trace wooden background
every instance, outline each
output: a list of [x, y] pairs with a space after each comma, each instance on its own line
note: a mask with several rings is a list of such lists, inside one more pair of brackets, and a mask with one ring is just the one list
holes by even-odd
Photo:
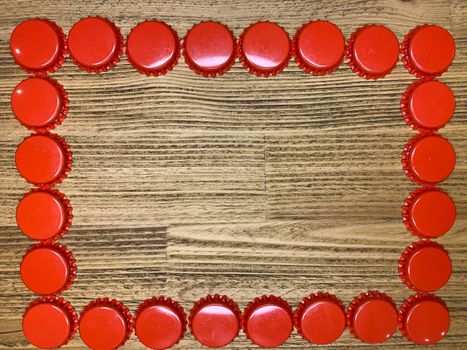
[[[414, 240], [400, 221], [401, 206], [408, 193], [415, 188], [401, 171], [400, 154], [405, 143], [413, 134], [400, 117], [399, 102], [401, 93], [414, 79], [399, 62], [393, 73], [381, 81], [367, 81], [354, 74], [345, 63], [332, 76], [316, 77], [305, 74], [293, 63], [281, 74], [268, 80], [251, 75], [238, 63], [225, 76], [211, 80], [196, 75], [182, 62], [164, 78], [146, 77], [134, 71], [124, 57], [114, 70], [99, 75], [82, 72], [69, 60], [52, 76], [62, 83], [70, 95], [70, 115], [56, 131], [68, 140], [75, 156], [71, 176], [59, 187], [71, 200], [75, 215], [72, 229], [61, 242], [74, 251], [80, 274], [71, 289], [62, 295], [79, 310], [96, 296], [116, 297], [134, 311], [140, 302], [151, 296], [163, 294], [179, 300], [188, 312], [194, 301], [210, 293], [226, 293], [244, 307], [253, 297], [271, 293], [283, 296], [294, 307], [307, 294], [321, 290], [337, 294], [346, 304], [361, 292], [376, 289], [390, 294], [399, 306], [411, 293], [397, 277], [397, 260], [404, 247]], [[213, 18], [229, 25], [237, 37], [245, 26], [260, 19], [278, 21], [292, 35], [301, 24], [313, 19], [328, 19], [339, 25], [347, 39], [354, 29], [366, 23], [381, 23], [391, 28], [400, 40], [415, 25], [432, 22], [451, 30], [458, 48], [454, 66], [440, 79], [450, 85], [457, 97], [457, 111], [452, 121], [441, 133], [451, 141], [459, 154], [455, 173], [442, 186], [457, 201], [458, 217], [455, 228], [439, 241], [449, 249], [455, 271], [448, 285], [437, 293], [449, 304], [453, 323], [448, 336], [433, 349], [467, 349], [467, 240], [466, 157], [467, 67], [467, 4], [464, 0], [414, 1], [380, 1], [350, 0], [330, 1], [183, 1], [179, 0], [145, 1], [0, 1], [0, 16], [0, 348], [29, 348], [21, 332], [21, 312], [34, 295], [25, 288], [17, 275], [22, 254], [32, 242], [17, 230], [14, 217], [17, 200], [30, 188], [15, 171], [14, 154], [16, 146], [28, 133], [12, 116], [10, 108], [11, 89], [27, 75], [15, 65], [9, 52], [8, 39], [15, 25], [26, 18], [38, 16], [53, 19], [67, 32], [76, 20], [89, 14], [110, 17], [126, 36], [132, 27], [144, 19], [157, 18], [171, 24], [182, 37], [194, 23]], [[344, 349], [367, 347], [346, 333], [330, 348]], [[415, 347], [397, 334], [380, 348], [394, 349]], [[294, 332], [283, 348], [300, 349], [309, 346]], [[188, 334], [177, 348], [194, 349], [203, 347]], [[229, 348], [255, 348], [242, 334]], [[133, 336], [124, 348], [134, 349], [143, 347]], [[76, 336], [68, 348], [83, 348], [82, 342]]]

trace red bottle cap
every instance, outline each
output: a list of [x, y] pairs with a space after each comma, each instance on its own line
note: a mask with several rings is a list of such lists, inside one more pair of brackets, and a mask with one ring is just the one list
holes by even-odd
[[404, 204], [402, 214], [403, 222], [411, 233], [422, 238], [436, 238], [448, 232], [454, 224], [456, 217], [456, 208], [454, 203], [448, 194], [437, 188], [427, 187], [429, 188], [420, 188], [415, 190], [408, 196]]
[[69, 33], [68, 40], [70, 54], [73, 60], [78, 67], [83, 70], [97, 73], [106, 71], [114, 67], [118, 62], [123, 52], [123, 39], [119, 29], [115, 25], [114, 23], [106, 19], [98, 17], [88, 17], [80, 20], [74, 24]]
[[281, 298], [272, 295], [268, 296], [259, 297], [249, 303], [243, 313], [242, 322], [244, 332], [249, 339], [256, 345], [267, 348], [277, 347], [284, 343], [289, 337], [293, 329], [293, 311], [287, 302]]
[[161, 76], [172, 70], [178, 62], [180, 55], [180, 41], [178, 36], [171, 26], [161, 21], [144, 21], [133, 28], [127, 38], [126, 49], [127, 59], [134, 68], [140, 72], [149, 76]]
[[195, 24], [186, 34], [183, 44], [183, 52], [186, 62], [191, 70], [206, 77], [213, 77], [222, 75], [231, 68], [235, 61], [236, 51], [235, 39], [232, 33], [228, 27], [218, 22], [210, 21]]
[[375, 79], [382, 78], [391, 72], [396, 65], [399, 57], [399, 44], [397, 38], [391, 30], [383, 26], [377, 25], [366, 25], [356, 30], [351, 36], [347, 44], [346, 53], [348, 63], [352, 70], [359, 75], [367, 79]]
[[195, 304], [191, 310], [189, 318], [189, 325], [192, 335], [202, 344], [209, 347], [222, 347], [232, 342], [237, 336], [240, 330], [241, 318], [241, 312], [236, 303], [231, 299], [226, 296], [216, 295], [210, 295], [201, 299]]
[[63, 236], [68, 230], [71, 225], [72, 219], [72, 209], [70, 203], [64, 194], [54, 189], [46, 189], [42, 190], [34, 189], [23, 196], [18, 205], [16, 211], [16, 221], [18, 226], [25, 235], [35, 240], [54, 240]]
[[182, 307], [176, 302], [171, 299], [162, 296], [150, 298], [144, 301], [138, 308], [135, 314], [135, 331], [138, 338], [146, 347], [159, 350], [169, 348], [178, 343], [185, 333], [187, 323], [186, 316]]
[[294, 315], [294, 321], [297, 331], [303, 338], [312, 343], [319, 344], [329, 344], [337, 340], [342, 334], [345, 328], [346, 323], [344, 306], [341, 301], [331, 294], [325, 293], [315, 293], [305, 298], [298, 306]]
[[450, 324], [450, 317], [449, 312], [444, 302], [438, 297], [434, 295], [425, 293], [421, 293], [408, 298], [401, 307], [399, 311], [399, 328], [403, 336], [416, 344], [434, 344], [440, 341], [446, 335], [449, 330]]
[[397, 313], [396, 306], [390, 297], [383, 293], [377, 292], [369, 292], [361, 294], [350, 303], [347, 313], [347, 324], [352, 335], [356, 338], [367, 343], [382, 343], [391, 337], [394, 333], [397, 327]]
[[45, 296], [33, 300], [27, 307], [23, 317], [22, 326], [24, 336], [32, 345], [38, 348], [47, 349], [57, 348], [66, 344], [72, 339], [78, 328], [78, 318], [75, 310], [68, 302], [61, 298], [54, 296]]
[[17, 25], [11, 35], [10, 42], [10, 49], [16, 63], [23, 69], [29, 73], [44, 75], [56, 71], [64, 63], [67, 53], [66, 37], [60, 27], [53, 22], [46, 19], [28, 19]]
[[75, 260], [72, 254], [66, 247], [55, 242], [43, 242], [32, 246], [23, 257], [20, 267], [20, 275], [25, 286], [33, 292], [39, 294], [58, 294], [68, 289], [76, 277], [77, 269]]
[[244, 30], [239, 39], [237, 47], [239, 57], [244, 67], [250, 72], [258, 76], [267, 77], [275, 75], [282, 71], [287, 66], [291, 56], [291, 45], [289, 35], [282, 27], [275, 23], [266, 21], [252, 24]]
[[452, 265], [448, 253], [443, 246], [428, 240], [423, 240], [413, 243], [404, 250], [399, 261], [399, 273], [402, 280], [409, 288], [419, 291], [425, 292], [429, 292], [437, 290], [443, 287], [448, 281], [452, 272]]
[[345, 45], [345, 40], [343, 35], [339, 28], [331, 22], [318, 20], [319, 21], [312, 21], [302, 26], [295, 34], [292, 45], [293, 56], [298, 66], [306, 72], [316, 75], [323, 75], [331, 73], [339, 67], [343, 60]]
[[443, 127], [449, 122], [455, 111], [455, 97], [451, 90], [447, 85], [435, 80], [419, 80], [409, 86], [404, 93], [401, 100], [401, 109], [404, 119], [409, 126], [416, 130], [423, 131], [435, 131]]
[[435, 134], [424, 135], [418, 134], [411, 139], [405, 146], [402, 156], [402, 166], [407, 176], [416, 183], [431, 185], [444, 181], [450, 175], [454, 168], [456, 161], [456, 155], [453, 146], [445, 139], [439, 135]]
[[132, 317], [128, 309], [120, 302], [114, 299], [104, 298], [100, 298], [89, 303], [82, 311], [80, 315], [79, 329], [81, 340], [90, 348], [96, 350], [111, 350], [122, 346], [130, 337], [133, 330], [133, 322]]
[[455, 55], [455, 43], [449, 32], [443, 28], [435, 25], [421, 25], [411, 30], [404, 39], [401, 46], [401, 51], [402, 61], [406, 69], [412, 74], [420, 78], [429, 78], [441, 75], [445, 72], [452, 63]]
[[63, 181], [67, 176], [72, 164], [71, 152], [67, 143], [60, 137], [54, 134], [47, 133], [45, 134], [34, 134], [24, 139], [18, 147], [16, 153], [16, 167], [21, 176], [27, 181], [38, 186], [44, 185], [51, 186], [55, 185]]
[[60, 124], [66, 116], [68, 111], [68, 97], [66, 92], [62, 86], [56, 80], [49, 78], [31, 77], [20, 82], [13, 91], [11, 99], [12, 111], [21, 124], [30, 129], [40, 132], [44, 132], [54, 128]]

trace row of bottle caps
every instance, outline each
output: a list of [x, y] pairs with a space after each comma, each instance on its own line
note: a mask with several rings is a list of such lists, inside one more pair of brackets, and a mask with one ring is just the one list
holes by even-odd
[[68, 343], [79, 329], [80, 337], [89, 348], [97, 350], [111, 350], [122, 346], [130, 337], [133, 331], [142, 344], [151, 349], [166, 349], [178, 343], [183, 337], [188, 324], [192, 336], [207, 347], [223, 347], [232, 342], [242, 330], [251, 342], [261, 347], [271, 348], [281, 346], [290, 336], [294, 327], [303, 338], [312, 344], [329, 344], [339, 339], [347, 326], [352, 335], [363, 342], [373, 344], [385, 342], [394, 334], [398, 325], [403, 336], [417, 344], [434, 344], [443, 338], [449, 330], [450, 316], [445, 303], [437, 296], [425, 293], [413, 295], [406, 300], [398, 311], [392, 299], [384, 293], [371, 291], [361, 294], [352, 301], [346, 311], [343, 304], [336, 296], [326, 293], [312, 294], [301, 301], [294, 312], [285, 299], [273, 295], [259, 297], [248, 304], [243, 313], [232, 299], [223, 295], [210, 295], [199, 300], [191, 309], [188, 320], [182, 307], [172, 299], [161, 296], [145, 300], [136, 311], [134, 317], [122, 303], [114, 299], [100, 298], [91, 302], [83, 308], [79, 317], [70, 303], [56, 296], [41, 297], [32, 301], [26, 309], [23, 319], [23, 333], [30, 343], [40, 348], [56, 348]]
[[[331, 22], [318, 20], [307, 23], [298, 29], [292, 41], [283, 27], [276, 23], [267, 21], [258, 22], [248, 26], [236, 41], [232, 32], [226, 25], [213, 21], [207, 21], [196, 24], [187, 33], [182, 44], [175, 30], [169, 25], [161, 21], [150, 20], [137, 24], [129, 34], [126, 41], [126, 56], [133, 67], [145, 75], [160, 76], [173, 69], [182, 53], [188, 66], [198, 74], [209, 77], [222, 75], [231, 68], [237, 57], [246, 69], [255, 75], [266, 77], [274, 75], [284, 70], [292, 56], [303, 71], [317, 75], [327, 74], [337, 69], [345, 56], [351, 69], [359, 75], [368, 79], [379, 79], [390, 73], [397, 63], [400, 55], [407, 70], [418, 77], [428, 78], [441, 75], [451, 65], [455, 52], [455, 43], [449, 32], [437, 25], [422, 25], [410, 30], [400, 46], [396, 35], [383, 25], [366, 25], [355, 30], [346, 43], [341, 30]], [[54, 72], [63, 64], [69, 52], [72, 59], [80, 69], [91, 72], [103, 72], [112, 68], [119, 62], [124, 50], [124, 39], [118, 27], [108, 19], [97, 17], [86, 17], [73, 24], [67, 38], [58, 24], [46, 19], [29, 19], [19, 24], [12, 33], [10, 43], [11, 52], [17, 64], [32, 74], [46, 74]]]

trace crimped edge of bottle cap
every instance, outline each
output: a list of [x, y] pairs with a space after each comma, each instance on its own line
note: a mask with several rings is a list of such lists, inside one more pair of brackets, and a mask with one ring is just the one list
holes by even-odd
[[435, 81], [444, 84], [434, 79], [423, 79], [421, 80], [417, 80], [408, 86], [402, 95], [400, 105], [401, 103], [401, 113], [406, 124], [413, 129], [420, 132], [435, 132], [440, 129], [444, 127], [448, 122], [438, 127], [429, 128], [424, 126], [417, 122], [410, 111], [410, 98], [415, 89], [421, 85], [429, 81]]
[[433, 301], [438, 303], [441, 305], [449, 312], [448, 308], [444, 301], [439, 297], [433, 294], [429, 293], [418, 293], [407, 298], [402, 305], [399, 310], [398, 317], [398, 327], [402, 335], [409, 341], [413, 342], [413, 340], [410, 336], [406, 330], [406, 318], [412, 307], [419, 303], [423, 301]]
[[415, 236], [422, 238], [431, 239], [436, 238], [442, 236], [442, 235], [435, 237], [427, 236], [417, 230], [413, 224], [411, 220], [411, 213], [410, 215], [411, 208], [415, 200], [419, 198], [423, 194], [427, 192], [435, 191], [440, 192], [452, 199], [448, 194], [448, 193], [444, 191], [437, 187], [431, 186], [425, 186], [418, 188], [411, 192], [408, 196], [404, 202], [402, 209], [402, 220], [409, 232], [410, 232]]
[[[292, 46], [289, 34], [282, 26], [275, 22], [267, 21], [258, 21], [253, 23], [246, 27], [240, 36], [237, 43], [237, 55], [240, 61], [245, 68], [251, 73], [259, 77], [269, 77], [274, 76], [283, 71], [288, 65], [292, 56]], [[288, 39], [289, 43], [289, 52], [287, 57], [285, 61], [275, 69], [268, 71], [262, 71], [258, 70], [252, 66], [250, 64], [243, 54], [243, 44], [244, 38], [248, 31], [254, 26], [261, 23], [270, 23], [275, 25], [282, 29], [286, 35]]]
[[173, 346], [178, 343], [184, 336], [186, 332], [187, 328], [187, 319], [186, 314], [182, 306], [177, 302], [170, 298], [162, 296], [154, 296], [143, 301], [139, 306], [135, 312], [134, 317], [135, 333], [139, 340], [138, 334], [136, 328], [136, 324], [140, 315], [148, 308], [154, 306], [165, 306], [169, 308], [175, 312], [179, 318], [181, 322], [181, 329], [180, 336], [176, 342], [171, 345]]
[[114, 309], [121, 314], [125, 321], [126, 327], [125, 337], [122, 341], [117, 347], [119, 347], [126, 343], [129, 339], [134, 329], [134, 323], [133, 318], [128, 308], [121, 302], [115, 299], [111, 299], [106, 297], [102, 297], [92, 301], [85, 306], [82, 310], [80, 314], [80, 319], [82, 319], [85, 314], [89, 311], [96, 307], [104, 306], [109, 307]]
[[419, 25], [409, 31], [404, 38], [401, 45], [401, 58], [403, 65], [409, 73], [419, 78], [424, 79], [429, 79], [434, 78], [440, 76], [449, 69], [452, 64], [452, 61], [443, 71], [435, 73], [427, 73], [420, 70], [410, 61], [409, 48], [411, 43], [411, 39], [421, 30], [427, 27], [432, 26], [431, 24], [422, 24], [424, 25]]
[[303, 299], [298, 305], [294, 313], [293, 321], [296, 329], [299, 335], [304, 339], [310, 342], [306, 337], [301, 328], [301, 323], [300, 319], [305, 311], [313, 304], [320, 301], [329, 301], [335, 304], [342, 310], [344, 318], [345, 319], [346, 312], [342, 301], [332, 294], [324, 292], [319, 292], [311, 294]]
[[[231, 69], [234, 64], [237, 57], [237, 41], [233, 33], [228, 26], [218, 21], [202, 21], [192, 26], [188, 31], [185, 36], [183, 40], [182, 49], [182, 53], [186, 63], [191, 70], [198, 74], [208, 78], [218, 77], [224, 74]], [[227, 30], [231, 37], [233, 42], [233, 50], [232, 54], [227, 61], [225, 65], [216, 70], [211, 71], [205, 70], [196, 65], [193, 61], [189, 56], [186, 49], [186, 40], [189, 35], [195, 27], [204, 23], [216, 23], [222, 26]]]
[[349, 330], [353, 337], [360, 340], [355, 330], [353, 322], [354, 322], [353, 318], [356, 312], [361, 305], [365, 302], [369, 300], [380, 299], [387, 301], [394, 309], [394, 310], [397, 315], [397, 309], [396, 305], [391, 297], [384, 293], [377, 291], [368, 291], [361, 294], [352, 300], [348, 307], [346, 315], [346, 323]]
[[417, 134], [410, 139], [406, 144], [403, 149], [401, 159], [402, 167], [407, 177], [415, 183], [421, 185], [433, 186], [445, 180], [438, 181], [432, 182], [425, 181], [421, 179], [413, 172], [411, 168], [410, 155], [412, 151], [414, 146], [423, 139], [427, 137], [437, 137], [442, 139], [449, 143], [450, 142], [439, 134], [429, 131]]
[[[178, 63], [179, 59], [181, 55], [181, 50], [180, 39], [177, 32], [173, 28], [172, 26], [167, 23], [163, 21], [155, 20], [145, 20], [135, 25], [127, 36], [126, 44], [125, 49], [126, 56], [128, 61], [134, 69], [143, 74], [147, 76], [160, 76], [164, 75], [173, 70]], [[130, 53], [128, 49], [128, 40], [135, 29], [140, 25], [147, 22], [157, 22], [166, 26], [174, 37], [176, 45], [175, 50], [175, 54], [171, 59], [165, 66], [155, 69], [148, 69], [141, 66], [132, 58]]]
[[345, 54], [348, 64], [353, 72], [362, 77], [368, 80], [374, 80], [378, 79], [383, 78], [390, 73], [396, 66], [398, 61], [390, 68], [386, 72], [377, 74], [370, 73], [360, 67], [356, 62], [353, 53], [353, 47], [356, 39], [361, 32], [370, 27], [376, 26], [385, 28], [390, 31], [390, 29], [382, 25], [376, 24], [367, 24], [363, 26], [356, 29], [351, 35], [347, 43], [345, 50]]
[[47, 248], [55, 251], [59, 253], [67, 261], [69, 269], [68, 279], [64, 285], [60, 289], [49, 294], [59, 294], [69, 289], [69, 288], [73, 283], [76, 278], [77, 274], [77, 266], [76, 261], [71, 251], [65, 246], [56, 242], [52, 241], [42, 241], [38, 243], [31, 246], [25, 253], [22, 258], [22, 260], [30, 253], [38, 249]]
[[51, 304], [58, 305], [67, 315], [70, 321], [70, 330], [69, 335], [66, 341], [61, 344], [61, 346], [65, 345], [73, 338], [77, 331], [79, 326], [78, 315], [76, 311], [70, 303], [64, 299], [60, 297], [53, 295], [46, 296], [42, 296], [35, 299], [30, 302], [26, 308], [23, 314], [23, 320], [29, 310], [36, 306], [40, 304]]
[[[80, 19], [73, 26], [82, 20], [87, 19], [99, 19], [107, 22], [115, 34], [116, 38], [116, 48], [115, 52], [111, 58], [104, 64], [100, 66], [96, 67], [92, 67], [85, 65], [80, 62], [75, 58], [70, 49], [70, 55], [75, 65], [79, 67], [81, 70], [86, 71], [92, 73], [101, 73], [109, 70], [115, 67], [120, 60], [124, 50], [124, 44], [123, 37], [119, 28], [115, 24], [115, 23], [106, 18], [98, 16], [89, 16]], [[69, 34], [69, 36], [71, 32], [72, 28]]]
[[[342, 63], [345, 55], [345, 39], [340, 28], [333, 23], [328, 21], [318, 19], [310, 21], [304, 24], [298, 29], [293, 38], [291, 46], [292, 55], [299, 68], [307, 73], [318, 76], [326, 75], [331, 73], [338, 69]], [[318, 68], [313, 66], [306, 63], [299, 53], [298, 42], [300, 36], [304, 29], [309, 25], [316, 22], [327, 22], [333, 24], [341, 33], [344, 40], [344, 49], [340, 58], [337, 63], [329, 67], [325, 68]]]
[[251, 301], [244, 310], [241, 320], [241, 327], [243, 331], [247, 338], [253, 342], [248, 333], [247, 324], [249, 318], [254, 311], [259, 307], [266, 304], [273, 304], [279, 306], [285, 310], [289, 314], [292, 325], [293, 325], [293, 311], [291, 307], [288, 302], [280, 297], [272, 295], [263, 295], [265, 296], [258, 297]]
[[30, 68], [21, 64], [16, 58], [12, 55], [15, 62], [19, 67], [25, 71], [30, 74], [34, 74], [39, 76], [43, 76], [54, 72], [60, 68], [65, 61], [68, 53], [68, 47], [67, 40], [66, 36], [60, 26], [59, 26], [54, 22], [46, 18], [35, 17], [37, 18], [31, 18], [26, 20], [39, 20], [45, 22], [51, 26], [51, 27], [56, 33], [58, 37], [59, 45], [58, 55], [54, 61], [46, 67], [38, 69]]
[[448, 253], [442, 245], [437, 243], [430, 240], [421, 240], [412, 243], [404, 249], [399, 259], [398, 263], [398, 267], [399, 275], [404, 284], [409, 288], [418, 292], [430, 292], [428, 291], [422, 290], [415, 287], [410, 280], [407, 275], [407, 269], [409, 261], [412, 257], [414, 253], [423, 248], [430, 247], [438, 249], [442, 251], [449, 257]]
[[37, 136], [44, 136], [49, 138], [55, 141], [59, 146], [62, 150], [64, 155], [64, 167], [62, 170], [61, 174], [51, 181], [46, 183], [40, 183], [30, 182], [29, 180], [25, 179], [28, 182], [36, 186], [40, 189], [49, 189], [54, 186], [60, 183], [67, 178], [68, 175], [71, 170], [72, 163], [73, 163], [71, 150], [67, 142], [62, 137], [50, 132], [45, 132], [47, 133], [42, 133], [32, 134], [24, 138], [21, 144], [28, 139]]
[[[29, 77], [21, 81], [17, 86], [25, 81], [32, 79], [42, 79], [52, 84], [57, 91], [61, 99], [61, 108], [56, 118], [47, 124], [43, 126], [39, 127], [32, 126], [25, 123], [21, 120], [13, 113], [15, 117], [21, 125], [25, 127], [38, 133], [45, 133], [55, 128], [61, 124], [66, 117], [68, 113], [69, 109], [69, 101], [68, 94], [62, 85], [55, 79], [45, 76], [36, 76], [32, 77]], [[14, 90], [16, 90], [16, 86]]]
[[236, 317], [238, 321], [238, 329], [235, 337], [237, 337], [240, 331], [242, 323], [242, 314], [240, 309], [237, 303], [230, 298], [224, 295], [213, 294], [215, 295], [209, 295], [198, 300], [193, 306], [190, 311], [188, 319], [189, 326], [191, 334], [196, 338], [196, 336], [193, 331], [193, 321], [195, 316], [199, 310], [206, 306], [210, 304], [217, 303], [224, 305], [232, 311]]

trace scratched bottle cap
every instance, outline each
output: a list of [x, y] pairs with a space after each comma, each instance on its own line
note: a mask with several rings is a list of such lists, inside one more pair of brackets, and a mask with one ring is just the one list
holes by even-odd
[[442, 299], [432, 294], [423, 293], [412, 296], [406, 300], [399, 310], [399, 328], [403, 336], [415, 344], [435, 344], [442, 340], [449, 330], [450, 324], [450, 317], [448, 309]]
[[150, 298], [144, 301], [138, 308], [135, 314], [135, 331], [136, 335], [142, 344], [151, 349], [167, 349], [178, 343], [185, 333], [187, 324], [186, 316], [182, 307], [176, 302], [171, 299], [162, 296]]
[[408, 196], [404, 204], [402, 214], [403, 221], [409, 231], [416, 236], [423, 238], [436, 238], [448, 232], [452, 227], [456, 218], [456, 208], [454, 202], [447, 193], [437, 188], [429, 187], [416, 189]]
[[257, 298], [249, 303], [244, 311], [242, 319], [243, 330], [246, 336], [255, 344], [262, 347], [270, 348], [279, 346], [285, 342], [289, 337], [293, 329], [293, 311], [287, 302], [281, 298], [271, 295]]
[[298, 332], [303, 338], [312, 343], [319, 344], [329, 344], [337, 340], [342, 334], [345, 328], [346, 323], [345, 314], [345, 310], [342, 302], [333, 295], [325, 293], [312, 294], [301, 301], [294, 314], [294, 323]]
[[240, 60], [243, 65], [249, 72], [258, 76], [267, 77], [275, 75], [282, 71], [288, 64], [291, 57], [291, 42], [288, 34], [284, 28], [273, 22], [264, 21], [252, 24], [244, 30], [239, 39], [237, 49], [239, 54]]
[[419, 80], [409, 86], [404, 93], [401, 100], [401, 109], [403, 117], [407, 124], [417, 131], [435, 131], [443, 127], [449, 122], [455, 111], [455, 97], [451, 90], [447, 85], [435, 80]]
[[58, 294], [68, 289], [75, 279], [77, 271], [76, 262], [71, 252], [64, 246], [55, 242], [43, 242], [32, 246], [23, 257], [20, 267], [20, 272], [21, 278], [26, 287], [35, 293], [44, 295], [53, 294]]
[[51, 349], [60, 347], [66, 344], [72, 339], [76, 332], [78, 327], [78, 318], [75, 309], [68, 302], [61, 298], [54, 296], [45, 296], [33, 300], [27, 307], [23, 316], [22, 327], [23, 333], [28, 342], [37, 348], [46, 349]]
[[343, 61], [345, 45], [345, 40], [343, 35], [339, 28], [331, 22], [318, 20], [319, 21], [313, 21], [303, 25], [295, 34], [292, 44], [292, 49], [294, 58], [299, 67], [308, 73], [316, 75], [323, 75], [328, 74], [336, 70]]
[[396, 306], [390, 297], [383, 293], [371, 291], [361, 294], [351, 302], [348, 308], [347, 315], [347, 325], [352, 335], [363, 342], [368, 343], [382, 343], [391, 337], [397, 329], [397, 313]]
[[401, 255], [399, 262], [399, 273], [402, 280], [408, 287], [414, 290], [422, 292], [431, 292], [439, 289], [446, 285], [452, 273], [452, 265], [448, 253], [443, 246], [434, 242], [427, 240], [422, 240], [413, 243], [406, 248]]
[[189, 318], [189, 325], [192, 335], [202, 344], [209, 347], [223, 347], [230, 343], [238, 336], [241, 325], [241, 312], [236, 303], [231, 299], [226, 296], [216, 295], [210, 295], [201, 299], [195, 304], [191, 310]]
[[59, 183], [65, 179], [71, 168], [72, 161], [71, 152], [67, 143], [60, 137], [54, 134], [48, 133], [44, 134], [34, 134], [24, 139], [18, 147], [16, 153], [16, 167], [21, 176], [27, 181], [38, 186], [44, 186], [42, 185], [52, 186]]
[[424, 134], [418, 134], [411, 139], [405, 146], [402, 156], [402, 165], [406, 174], [413, 182], [421, 184], [432, 185], [444, 181], [453, 171], [456, 161], [456, 155], [453, 146], [444, 138], [436, 134], [422, 135]]
[[35, 18], [26, 20], [17, 25], [11, 34], [10, 43], [10, 49], [16, 63], [23, 69], [29, 73], [43, 75], [51, 73], [60, 68], [66, 58], [67, 50], [66, 38], [61, 28], [53, 22], [46, 19]]
[[80, 20], [74, 24], [69, 33], [68, 38], [68, 42], [70, 54], [73, 60], [78, 67], [83, 70], [97, 73], [106, 71], [114, 67], [118, 62], [123, 52], [123, 39], [119, 29], [115, 25], [114, 23], [106, 19], [98, 17], [87, 17]]
[[401, 51], [402, 61], [406, 69], [412, 74], [420, 78], [430, 78], [441, 75], [445, 72], [452, 63], [454, 58], [456, 49], [454, 40], [449, 32], [443, 28], [435, 25], [421, 25], [411, 30], [404, 39], [401, 46]]
[[104, 298], [100, 298], [91, 302], [81, 311], [79, 325], [80, 336], [84, 343], [90, 348], [96, 350], [110, 350], [115, 349], [123, 345], [130, 337], [133, 330], [133, 322], [131, 314], [127, 308], [120, 302], [114, 299]]
[[68, 199], [60, 192], [54, 189], [33, 189], [24, 195], [21, 199], [16, 209], [16, 221], [18, 226], [23, 233], [30, 238], [38, 241], [49, 240], [55, 240], [61, 237], [67, 232], [71, 225], [72, 219], [72, 208]]
[[399, 45], [398, 40], [392, 31], [385, 27], [380, 25], [366, 25], [353, 32], [347, 44], [346, 53], [348, 63], [352, 70], [359, 75], [367, 79], [377, 79], [382, 78], [391, 72], [396, 65], [399, 57]]
[[11, 102], [12, 110], [15, 116], [21, 124], [29, 129], [40, 132], [44, 132], [52, 129], [61, 124], [61, 123], [66, 116], [68, 111], [68, 96], [62, 85], [55, 80], [50, 78], [32, 77], [24, 80], [17, 85], [13, 91], [11, 98]]
[[210, 21], [206, 21], [194, 25], [187, 33], [184, 39], [183, 46], [183, 52], [185, 60], [191, 70], [206, 77], [213, 77], [222, 75], [231, 68], [235, 61], [236, 53], [236, 46], [233, 34], [228, 27], [218, 22]]
[[133, 67], [141, 73], [151, 76], [161, 76], [172, 70], [178, 62], [180, 55], [180, 41], [178, 36], [171, 26], [163, 22], [150, 20], [142, 22], [135, 26], [127, 37], [126, 50], [127, 59]]

